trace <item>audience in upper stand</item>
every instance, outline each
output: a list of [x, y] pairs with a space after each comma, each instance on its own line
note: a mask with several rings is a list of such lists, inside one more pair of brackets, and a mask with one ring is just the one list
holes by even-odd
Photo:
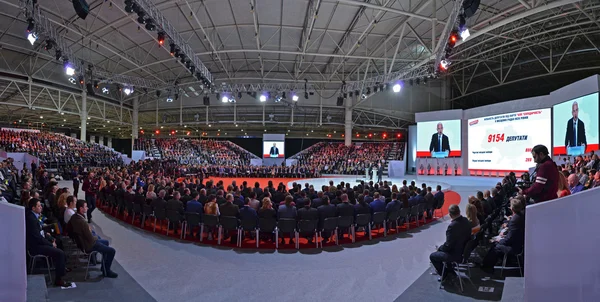
[[86, 142], [60, 134], [44, 132], [16, 131], [12, 130], [0, 130], [0, 146], [7, 152], [25, 152], [37, 157], [44, 165], [48, 167], [71, 166], [75, 165], [97, 167], [112, 167], [121, 166], [123, 162], [119, 154], [104, 146], [98, 144]]

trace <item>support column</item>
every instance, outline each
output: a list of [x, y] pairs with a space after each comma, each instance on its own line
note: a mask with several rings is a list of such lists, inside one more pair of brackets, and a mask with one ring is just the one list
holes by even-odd
[[356, 98], [359, 96], [354, 96], [345, 100], [345, 121], [344, 125], [345, 129], [344, 137], [345, 139], [344, 141], [346, 146], [350, 146], [352, 143], [352, 106], [354, 98]]
[[104, 146], [105, 145], [104, 142], [104, 138], [103, 136], [99, 136], [99, 142], [98, 142], [99, 144]]
[[136, 139], [138, 138], [139, 128], [138, 120], [139, 106], [139, 96], [135, 96], [133, 99], [132, 121], [132, 134], [131, 132], [132, 139]]
[[107, 142], [107, 146], [110, 148], [112, 148], [112, 138], [110, 137], [108, 137]]
[[83, 90], [81, 94], [82, 98], [82, 102], [80, 114], [81, 121], [80, 132], [80, 140], [84, 141], [85, 143], [87, 137], [86, 136], [87, 132], [86, 133], [87, 119], [87, 92]]

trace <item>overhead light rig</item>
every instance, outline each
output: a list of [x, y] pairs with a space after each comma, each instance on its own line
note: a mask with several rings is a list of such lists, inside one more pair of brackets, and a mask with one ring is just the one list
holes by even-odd
[[[19, 0], [20, 8], [23, 12], [28, 22], [27, 33], [34, 33], [38, 40], [44, 41], [44, 49], [48, 51], [54, 50], [54, 57], [57, 61], [61, 61], [64, 67], [70, 82], [74, 84], [78, 83], [82, 85], [86, 83], [94, 83], [93, 87], [99, 90], [99, 84], [103, 83], [114, 84], [120, 87], [129, 87], [131, 92], [134, 88], [162, 89], [170, 85], [157, 81], [136, 77], [111, 73], [94, 66], [85, 63], [85, 61], [75, 56], [65, 39], [58, 33], [57, 28], [42, 12], [40, 8], [37, 4], [37, 0]], [[102, 87], [102, 94], [109, 94], [109, 88]]]
[[125, 11], [129, 13], [137, 13], [138, 16], [137, 21], [141, 24], [145, 24], [145, 28], [150, 31], [158, 30], [157, 39], [158, 43], [162, 46], [166, 35], [170, 39], [169, 48], [171, 55], [178, 58], [182, 63], [198, 81], [202, 82], [203, 86], [208, 89], [213, 88], [213, 78], [211, 73], [207, 67], [198, 59], [192, 48], [169, 21], [162, 14], [152, 1], [148, 0], [125, 0]]

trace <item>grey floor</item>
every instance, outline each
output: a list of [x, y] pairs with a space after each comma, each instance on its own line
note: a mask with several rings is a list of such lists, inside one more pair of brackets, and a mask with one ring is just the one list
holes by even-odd
[[[434, 223], [377, 241], [320, 250], [287, 251], [234, 249], [200, 245], [188, 242], [181, 242], [127, 225], [96, 210], [94, 216], [94, 227], [118, 250], [115, 259], [132, 278], [149, 296], [158, 301], [296, 301], [300, 300], [331, 301], [395, 301], [414, 283], [422, 278], [431, 277], [434, 282], [429, 290], [437, 291], [435, 276], [423, 276], [429, 266], [429, 254], [445, 240], [445, 233], [449, 220]], [[463, 183], [469, 187], [452, 185], [452, 189], [461, 195], [461, 209], [463, 209], [469, 195], [473, 195], [475, 191], [487, 188], [498, 180], [485, 179], [481, 181]], [[121, 280], [123, 271], [119, 270], [119, 279], [101, 279], [96, 286], [105, 289], [113, 288], [118, 291], [117, 284], [130, 283], [126, 276]], [[101, 296], [104, 291], [98, 290], [93, 294], [111, 301], [115, 296]], [[115, 301], [141, 301], [132, 297]], [[94, 284], [90, 283], [90, 291], [94, 290]], [[425, 299], [429, 301], [438, 301], [438, 299]], [[421, 296], [420, 301], [428, 296]]]

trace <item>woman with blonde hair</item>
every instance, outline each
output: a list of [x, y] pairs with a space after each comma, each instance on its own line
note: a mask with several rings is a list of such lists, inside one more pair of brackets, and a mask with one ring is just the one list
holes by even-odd
[[273, 205], [270, 198], [266, 197], [262, 199], [262, 205], [258, 212], [259, 219], [260, 218], [276, 218], [277, 214], [275, 210], [273, 209]]
[[469, 196], [468, 201], [468, 203], [473, 205], [476, 207], [477, 213], [476, 215], [478, 220], [481, 221], [485, 220], [485, 213], [482, 204], [480, 200], [474, 196]]
[[475, 205], [470, 203], [466, 205], [466, 216], [469, 221], [471, 224], [472, 230], [472, 234], [476, 234], [480, 229], [480, 222], [478, 218], [477, 217], [477, 209]]
[[559, 175], [558, 190], [557, 192], [558, 198], [570, 195], [570, 191], [567, 180], [564, 174], [562, 173], [558, 173]]

